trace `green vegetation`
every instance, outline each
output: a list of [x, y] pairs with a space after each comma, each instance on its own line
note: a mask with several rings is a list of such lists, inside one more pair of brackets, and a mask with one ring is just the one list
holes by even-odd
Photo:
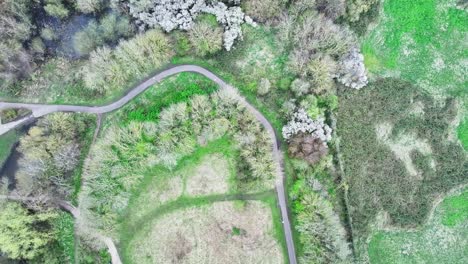
[[0, 137], [0, 168], [4, 166], [3, 165], [6, 160], [9, 156], [11, 152], [12, 148], [18, 140], [18, 133], [14, 130], [11, 131], [1, 136]]
[[350, 213], [353, 218], [353, 228], [361, 238], [365, 236], [368, 226], [379, 211], [385, 211], [396, 226], [413, 226], [422, 223], [429, 211], [434, 197], [466, 182], [466, 175], [468, 175], [468, 160], [460, 144], [446, 140], [450, 129], [450, 122], [455, 118], [457, 109], [453, 99], [448, 99], [442, 104], [436, 102], [420, 88], [404, 81], [393, 79], [380, 79], [365, 89], [356, 92], [340, 94], [340, 106], [338, 110], [338, 132], [341, 137], [341, 151], [345, 167], [345, 181], [349, 188]]
[[436, 209], [432, 217], [420, 230], [410, 231], [379, 231], [374, 234], [369, 245], [369, 256], [371, 264], [388, 263], [448, 263], [461, 264], [466, 262], [468, 244], [466, 238], [468, 235], [468, 218], [466, 205], [468, 204], [468, 191], [464, 190], [461, 194], [446, 198]]
[[125, 117], [125, 122], [137, 121], [141, 122], [146, 121], [158, 121], [161, 110], [173, 104], [186, 101], [195, 95], [207, 95], [212, 93], [218, 89], [217, 85], [210, 80], [203, 76], [195, 73], [181, 73], [176, 76], [168, 78], [148, 89], [144, 94], [133, 100], [131, 104], [117, 114], [121, 117]]
[[7, 202], [7, 203], [0, 201], [0, 248], [1, 252], [6, 253], [9, 258], [18, 260], [22, 259], [31, 260], [40, 257], [47, 252], [47, 246], [53, 241], [54, 235], [50, 227], [48, 227], [47, 222], [57, 217], [56, 213], [50, 212], [37, 213], [33, 214], [19, 204], [12, 202]]
[[[238, 101], [236, 95], [224, 90], [215, 92], [210, 95], [200, 95], [195, 93], [208, 93], [214, 91], [215, 86], [207, 82], [205, 78], [195, 74], [181, 74], [164, 81], [154, 89], [150, 89], [106, 120], [102, 136], [91, 149], [89, 158], [85, 163], [84, 176], [84, 185], [79, 196], [79, 205], [84, 214], [92, 216], [93, 220], [86, 223], [112, 234], [116, 233], [117, 221], [126, 210], [130, 198], [147, 176], [161, 175], [172, 175], [186, 159], [196, 153], [198, 148], [225, 137], [233, 141], [236, 154], [235, 176], [229, 177], [229, 192], [253, 192], [272, 188], [274, 180], [274, 168], [269, 137], [255, 118]], [[182, 82], [194, 81], [185, 94], [182, 90]], [[157, 99], [160, 95], [169, 100], [170, 106], [166, 106]], [[135, 109], [149, 109], [141, 114], [132, 114]], [[184, 185], [181, 183], [172, 186], [169, 190], [178, 191], [174, 186]], [[155, 112], [159, 112], [158, 118], [151, 115]], [[220, 153], [234, 149], [227, 148]], [[220, 144], [220, 148], [228, 145]], [[162, 186], [165, 181], [160, 181]]]
[[459, 126], [457, 129], [458, 138], [459, 138], [461, 142], [465, 149], [466, 150], [468, 150], [468, 119], [465, 119]]
[[75, 51], [81, 55], [85, 55], [96, 49], [96, 48], [105, 44], [114, 44], [118, 40], [122, 38], [127, 38], [133, 34], [133, 28], [128, 18], [124, 16], [119, 16], [115, 13], [109, 13], [99, 20], [99, 22], [93, 20], [81, 31], [76, 33], [73, 37], [73, 44]]
[[457, 0], [388, 0], [383, 3], [383, 15], [378, 25], [366, 38], [362, 46], [367, 68], [374, 73], [401, 77], [418, 85], [434, 94], [441, 96], [448, 94], [466, 94], [466, 70], [463, 66], [463, 59], [468, 56], [468, 51], [464, 37], [468, 30], [468, 17], [467, 12], [456, 8]]
[[449, 227], [453, 227], [459, 224], [463, 224], [468, 218], [468, 190], [465, 190], [459, 195], [445, 199], [441, 205], [442, 209], [444, 213], [442, 219], [442, 224]]
[[54, 220], [53, 224], [55, 232], [56, 232], [55, 236], [57, 237], [57, 243], [59, 247], [63, 253], [63, 259], [66, 259], [66, 263], [74, 263], [75, 259], [75, 248], [74, 225], [74, 219], [69, 213], [65, 212], [61, 212], [58, 217]]
[[[351, 251], [346, 236], [346, 232], [342, 224], [339, 216], [335, 211], [331, 202], [337, 200], [332, 190], [327, 190], [327, 186], [333, 188], [332, 176], [329, 171], [332, 165], [330, 157], [324, 159], [318, 164], [312, 167], [302, 160], [289, 160], [295, 180], [289, 191], [291, 199], [291, 205], [294, 215], [293, 221], [297, 232], [296, 236], [298, 240], [296, 243], [297, 251], [300, 263], [309, 263], [313, 262], [322, 263], [333, 263], [335, 262], [349, 260], [351, 256]], [[323, 186], [321, 182], [325, 183]]]

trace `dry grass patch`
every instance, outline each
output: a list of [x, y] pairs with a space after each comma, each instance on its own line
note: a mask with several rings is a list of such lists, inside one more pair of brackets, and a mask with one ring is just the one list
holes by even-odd
[[148, 186], [147, 186], [145, 191], [141, 192], [141, 194], [133, 204], [134, 205], [131, 209], [132, 213], [135, 217], [142, 217], [150, 210], [160, 206], [165, 203], [176, 200], [178, 198], [183, 195], [183, 180], [182, 175], [178, 174], [173, 176], [167, 175], [162, 175], [165, 177], [158, 177], [157, 174]]
[[[377, 139], [382, 143], [388, 146], [393, 153], [394, 153], [395, 157], [401, 160], [405, 166], [406, 169], [411, 176], [416, 177], [420, 180], [422, 180], [422, 176], [420, 172], [418, 172], [412, 160], [411, 155], [413, 151], [417, 151], [424, 155], [430, 155], [432, 152], [431, 146], [427, 142], [427, 140], [419, 139], [414, 133], [404, 134], [399, 135], [397, 138], [392, 138], [391, 133], [392, 135], [393, 126], [389, 123], [384, 122], [376, 125], [376, 129]], [[430, 165], [432, 169], [435, 169], [435, 163], [432, 158]]]
[[150, 223], [151, 227], [150, 231], [142, 230], [136, 235], [130, 243], [127, 249], [127, 257], [134, 263], [231, 263], [284, 263], [281, 247], [273, 236], [273, 229], [272, 214], [268, 206], [260, 202], [249, 202], [241, 209], [235, 207], [235, 202], [219, 202], [210, 205], [199, 207], [194, 207], [167, 214]]
[[215, 154], [205, 157], [201, 164], [194, 169], [188, 176], [186, 184], [186, 189], [185, 193], [190, 196], [196, 196], [203, 195], [227, 193], [229, 188], [228, 185], [228, 180], [230, 176], [228, 160], [221, 154]]
[[228, 180], [230, 176], [229, 162], [223, 154], [215, 153], [203, 157], [197, 164], [185, 166], [178, 170], [171, 172], [165, 171], [161, 173], [155, 172], [149, 183], [145, 185], [144, 189], [136, 199], [131, 210], [136, 217], [143, 217], [148, 211], [158, 207], [168, 202], [174, 201], [178, 198], [184, 195], [189, 196], [197, 196], [206, 195], [227, 193], [229, 189], [228, 186]]

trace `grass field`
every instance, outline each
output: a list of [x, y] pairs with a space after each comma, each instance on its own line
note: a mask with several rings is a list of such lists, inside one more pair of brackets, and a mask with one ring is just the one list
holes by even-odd
[[[284, 253], [285, 248], [281, 224], [274, 191], [270, 189], [260, 193], [245, 194], [237, 191], [235, 162], [237, 157], [236, 151], [228, 138], [222, 138], [196, 150], [193, 154], [181, 160], [176, 168], [172, 170], [156, 167], [148, 171], [140, 185], [133, 194], [126, 213], [121, 217], [120, 240], [124, 260], [129, 263], [153, 263], [156, 258], [162, 263], [174, 261], [178, 263], [199, 263], [209, 259], [213, 263], [221, 263], [209, 258], [222, 256], [223, 261], [247, 261], [265, 258], [275, 261], [254, 263], [282, 263], [286, 259]], [[207, 228], [212, 231], [220, 221], [229, 227], [229, 232], [223, 229], [218, 232], [202, 231]], [[216, 248], [223, 248], [221, 256], [216, 256], [220, 251]], [[186, 247], [179, 248], [175, 246], [186, 243]], [[253, 248], [244, 252], [245, 247]], [[254, 233], [261, 231], [261, 235]]]
[[462, 193], [446, 198], [436, 209], [433, 217], [420, 230], [414, 231], [379, 231], [373, 235], [369, 245], [369, 256], [371, 264], [396, 263], [415, 263], [440, 264], [444, 263], [451, 264], [460, 264], [468, 262], [468, 199], [468, 191], [466, 188]]
[[284, 263], [281, 247], [275, 239], [273, 232], [272, 217], [269, 206], [261, 202], [251, 200], [240, 207], [237, 201], [231, 202], [218, 202], [202, 206], [183, 209], [166, 214], [150, 222], [149, 226], [136, 234], [134, 238], [130, 243], [127, 252], [131, 260], [129, 263]]
[[466, 78], [468, 49], [466, 38], [468, 30], [468, 12], [456, 8], [457, 0], [385, 0], [383, 6], [383, 11], [378, 24], [367, 36], [362, 45], [366, 67], [373, 73], [403, 78], [417, 84], [433, 94], [444, 96], [448, 94], [455, 95], [468, 94], [467, 88], [468, 82]]

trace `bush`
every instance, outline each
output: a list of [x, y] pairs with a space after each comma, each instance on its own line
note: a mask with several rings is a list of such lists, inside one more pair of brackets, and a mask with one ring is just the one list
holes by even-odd
[[273, 20], [280, 15], [285, 5], [286, 1], [282, 0], [248, 0], [244, 2], [245, 10], [246, 14], [253, 18], [255, 21], [262, 22], [272, 21]]
[[214, 54], [222, 49], [222, 32], [220, 28], [216, 26], [214, 27], [209, 24], [205, 22], [199, 22], [194, 25], [189, 31], [189, 40], [193, 49], [194, 49], [196, 55], [202, 57], [208, 55]]
[[50, 27], [46, 27], [42, 29], [40, 35], [44, 40], [49, 40], [47, 41], [55, 40], [57, 36], [53, 30], [54, 29], [48, 28]]
[[6, 254], [9, 258], [17, 260], [32, 260], [40, 256], [46, 252], [48, 246], [52, 241], [54, 237], [52, 231], [48, 226], [50, 221], [58, 216], [52, 212], [37, 213], [33, 214], [16, 203], [10, 202], [0, 202], [0, 251]]
[[257, 94], [263, 96], [269, 93], [270, 92], [271, 84], [269, 80], [265, 78], [262, 78], [260, 81], [259, 85], [257, 89]]

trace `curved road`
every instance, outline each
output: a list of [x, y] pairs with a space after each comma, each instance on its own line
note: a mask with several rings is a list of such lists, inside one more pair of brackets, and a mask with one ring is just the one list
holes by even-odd
[[180, 65], [166, 70], [152, 77], [138, 85], [131, 90], [124, 96], [115, 102], [102, 106], [91, 106], [59, 105], [37, 104], [18, 103], [0, 102], [0, 110], [11, 108], [22, 108], [32, 110], [32, 115], [0, 126], [0, 135], [1, 135], [22, 124], [34, 118], [37, 118], [55, 112], [76, 112], [101, 114], [110, 112], [120, 108], [151, 86], [167, 77], [183, 72], [193, 72], [201, 74], [218, 84], [220, 88], [236, 94], [239, 100], [256, 118], [265, 128], [272, 138], [272, 145], [273, 157], [277, 164], [276, 168], [277, 172], [276, 189], [281, 213], [289, 260], [291, 264], [297, 264], [291, 228], [288, 214], [286, 198], [286, 192], [284, 184], [285, 179], [285, 175], [283, 171], [283, 156], [277, 142], [278, 142], [274, 129], [267, 119], [255, 108], [242, 97], [238, 94], [236, 89], [225, 82], [220, 78], [210, 71], [199, 66], [191, 65]]

